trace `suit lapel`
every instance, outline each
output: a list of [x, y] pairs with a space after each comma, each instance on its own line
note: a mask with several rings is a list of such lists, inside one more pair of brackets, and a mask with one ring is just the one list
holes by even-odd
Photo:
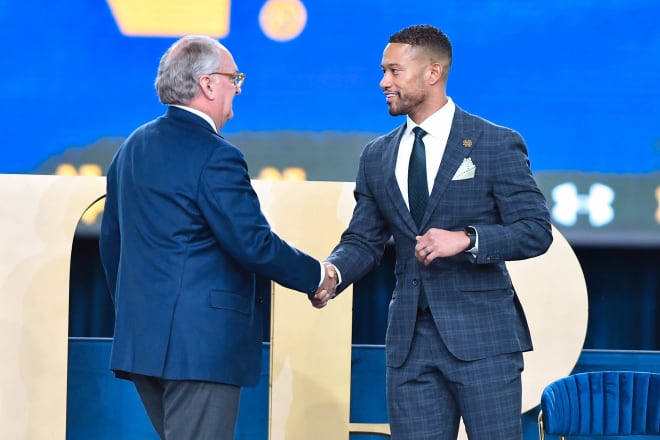
[[390, 136], [384, 140], [385, 144], [384, 146], [383, 161], [382, 167], [385, 185], [386, 190], [396, 211], [400, 216], [405, 224], [409, 227], [414, 234], [418, 233], [416, 225], [402, 195], [395, 173], [396, 163], [400, 141], [407, 125], [403, 123], [399, 128], [392, 132]]
[[438, 206], [453, 177], [465, 158], [469, 157], [472, 152], [472, 143], [476, 139], [470, 139], [470, 134], [465, 125], [465, 119], [466, 113], [457, 106], [455, 112], [450, 132], [445, 150], [437, 173], [424, 217], [422, 221], [422, 227], [424, 227], [431, 217], [433, 213]]
[[[472, 146], [476, 141], [479, 134], [470, 129], [468, 121], [468, 114], [457, 106], [447, 143], [434, 183], [425, 214], [420, 228], [423, 230], [438, 206], [454, 175], [464, 160], [472, 154]], [[384, 140], [384, 148], [382, 168], [386, 190], [395, 209], [403, 221], [415, 235], [419, 232], [401, 193], [395, 174], [395, 169], [400, 141], [407, 124], [403, 124]]]

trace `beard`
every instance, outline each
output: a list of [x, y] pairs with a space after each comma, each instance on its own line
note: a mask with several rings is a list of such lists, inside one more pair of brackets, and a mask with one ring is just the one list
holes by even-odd
[[406, 115], [412, 113], [415, 109], [423, 104], [426, 100], [426, 93], [422, 91], [419, 91], [415, 94], [397, 93], [397, 97], [390, 103], [388, 105], [389, 114], [393, 116]]

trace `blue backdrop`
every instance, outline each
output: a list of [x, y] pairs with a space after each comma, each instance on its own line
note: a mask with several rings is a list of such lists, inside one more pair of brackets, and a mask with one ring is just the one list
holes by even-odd
[[[304, 1], [307, 21], [297, 37], [282, 43], [268, 37], [258, 19], [265, 0], [232, 1], [229, 15], [230, 31], [220, 39], [233, 51], [240, 70], [248, 74], [243, 93], [235, 102], [236, 119], [226, 126], [226, 132], [289, 130], [319, 132], [326, 131], [384, 133], [400, 122], [389, 116], [379, 87], [381, 54], [390, 34], [410, 24], [429, 23], [443, 28], [454, 44], [454, 61], [447, 91], [461, 107], [519, 130], [529, 142], [534, 169], [616, 173], [648, 173], [660, 170], [660, 85], [657, 80], [660, 69], [660, 3], [654, 0], [615, 0], [601, 3], [588, 0], [559, 0], [529, 3], [510, 0], [476, 2], [408, 0], [403, 8], [396, 0], [352, 0], [349, 7], [330, 0]], [[125, 137], [134, 127], [163, 112], [152, 85], [160, 56], [175, 39], [166, 37], [123, 35], [108, 3], [102, 0], [19, 1], [4, 0], [0, 2], [0, 37], [6, 42], [0, 73], [4, 146], [0, 155], [0, 172], [31, 172], [50, 157], [70, 147], [83, 147], [105, 137]]]
[[[234, 54], [240, 70], [247, 74], [242, 94], [234, 102], [235, 117], [222, 131], [246, 153], [252, 177], [259, 177], [265, 168], [302, 167], [308, 180], [353, 181], [360, 150], [368, 139], [392, 129], [404, 119], [389, 116], [380, 86], [382, 52], [391, 34], [410, 24], [429, 23], [446, 30], [455, 48], [447, 91], [460, 107], [520, 131], [529, 146], [531, 165], [552, 210], [553, 222], [571, 243], [660, 246], [660, 82], [656, 81], [660, 67], [660, 4], [655, 0], [559, 0], [527, 3], [511, 0], [473, 2], [410, 0], [403, 7], [395, 0], [353, 0], [348, 7], [333, 0], [215, 0], [217, 7], [206, 14], [226, 21], [228, 28], [217, 36]], [[61, 173], [60, 164], [71, 164], [66, 172], [103, 174], [118, 144], [136, 127], [164, 112], [153, 87], [159, 57], [176, 38], [166, 27], [184, 21], [182, 13], [146, 31], [129, 33], [121, 5], [143, 5], [137, 20], [142, 25], [159, 16], [160, 5], [177, 3], [148, 0], [63, 0], [56, 2], [0, 0], [0, 35], [7, 43], [0, 71], [0, 114], [4, 144], [0, 152], [0, 173]], [[273, 37], [272, 26], [279, 32], [296, 29], [285, 42]], [[195, 11], [198, 0], [186, 0], [179, 7]]]

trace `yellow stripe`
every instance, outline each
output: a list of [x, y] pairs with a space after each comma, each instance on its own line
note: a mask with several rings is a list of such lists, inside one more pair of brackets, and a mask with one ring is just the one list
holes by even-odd
[[229, 34], [230, 12], [230, 0], [107, 0], [108, 4], [120, 30], [126, 36], [152, 36], [175, 37], [191, 34], [201, 34], [219, 38], [225, 37]]

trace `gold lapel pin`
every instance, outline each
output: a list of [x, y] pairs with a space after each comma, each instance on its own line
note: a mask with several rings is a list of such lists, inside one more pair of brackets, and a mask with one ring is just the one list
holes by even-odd
[[463, 146], [467, 148], [473, 147], [472, 146], [472, 140], [470, 139], [464, 139], [462, 143]]

